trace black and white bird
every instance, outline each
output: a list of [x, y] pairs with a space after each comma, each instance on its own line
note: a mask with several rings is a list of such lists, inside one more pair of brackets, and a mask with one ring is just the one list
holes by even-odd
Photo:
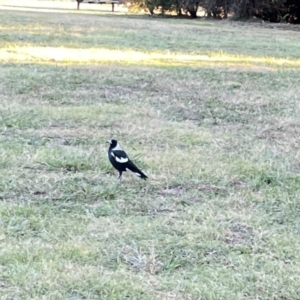
[[107, 141], [110, 145], [108, 151], [108, 156], [111, 163], [116, 170], [118, 170], [119, 174], [118, 180], [119, 179], [121, 180], [122, 176], [122, 172], [128, 171], [128, 170], [134, 173], [142, 179], [146, 180], [148, 177], [131, 161], [125, 152], [121, 147], [117, 141], [117, 140], [112, 139]]

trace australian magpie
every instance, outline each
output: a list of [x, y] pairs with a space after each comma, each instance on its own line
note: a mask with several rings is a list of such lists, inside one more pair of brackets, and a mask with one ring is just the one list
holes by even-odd
[[128, 171], [128, 170], [133, 172], [134, 173], [142, 179], [146, 180], [148, 177], [139, 169], [137, 167], [129, 158], [125, 152], [121, 147], [117, 141], [117, 140], [112, 139], [107, 141], [110, 145], [108, 151], [108, 156], [111, 163], [116, 170], [118, 170], [119, 174], [118, 180], [119, 179], [121, 180], [122, 176], [122, 172]]

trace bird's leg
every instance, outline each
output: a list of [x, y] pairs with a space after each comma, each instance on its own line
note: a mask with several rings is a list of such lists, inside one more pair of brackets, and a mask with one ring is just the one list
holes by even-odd
[[119, 176], [118, 178], [121, 182], [122, 176], [122, 172], [119, 171]]

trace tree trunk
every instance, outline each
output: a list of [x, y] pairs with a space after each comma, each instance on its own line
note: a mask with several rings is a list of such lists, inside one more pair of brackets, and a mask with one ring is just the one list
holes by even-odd
[[228, 18], [228, 13], [227, 0], [224, 0], [224, 18], [228, 19], [226, 18]]
[[191, 18], [197, 18], [197, 10], [189, 10], [189, 11]]
[[294, 5], [296, 5], [296, 7], [294, 7], [295, 11], [295, 17], [297, 18], [294, 23], [299, 24], [300, 24], [300, 5], [299, 3]]
[[241, 17], [244, 18], [248, 18], [249, 16], [247, 9], [247, 2], [249, 1], [245, 0], [242, 0], [240, 6]]

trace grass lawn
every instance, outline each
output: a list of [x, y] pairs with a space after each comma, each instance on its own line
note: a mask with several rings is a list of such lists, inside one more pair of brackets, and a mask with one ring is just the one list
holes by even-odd
[[[161, 19], [90, 10], [85, 6], [78, 12], [74, 1], [65, 8], [45, 9], [42, 2], [36, 2], [33, 9], [11, 6], [2, 1], [0, 9], [0, 299], [69, 299], [169, 299], [223, 299], [227, 300], [246, 299], [300, 300], [300, 157], [299, 153], [300, 141], [300, 32], [265, 27], [264, 25], [214, 21]], [[145, 182], [126, 172], [121, 183], [116, 180], [117, 174], [108, 161], [105, 141], [110, 138], [118, 139], [131, 158], [150, 178]]]

